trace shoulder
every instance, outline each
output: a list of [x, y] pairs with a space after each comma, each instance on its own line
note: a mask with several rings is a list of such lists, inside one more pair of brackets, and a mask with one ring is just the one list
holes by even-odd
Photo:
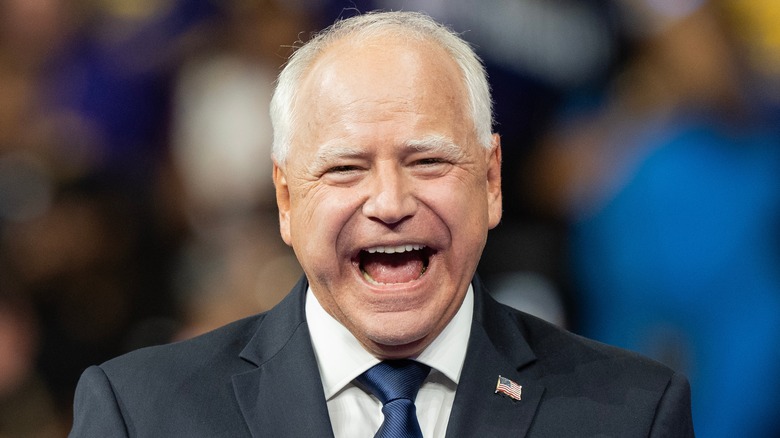
[[245, 423], [234, 394], [233, 376], [253, 369], [252, 365], [239, 356], [258, 328], [265, 316], [261, 314], [231, 324], [211, 332], [186, 341], [140, 349], [87, 369], [80, 379], [74, 400], [74, 424], [71, 436], [243, 436], [247, 434]]
[[194, 338], [173, 343], [142, 348], [128, 353], [103, 363], [100, 367], [109, 379], [116, 384], [123, 382], [130, 384], [137, 384], [141, 382], [163, 382], [175, 376], [182, 376], [202, 373], [206, 375], [216, 376], [221, 371], [225, 373], [235, 372], [245, 364], [238, 356], [256, 332], [266, 314], [259, 314], [232, 323]]
[[[586, 436], [595, 435], [605, 430], [619, 431], [618, 436], [647, 436], [649, 430], [652, 436], [693, 436], [690, 399], [690, 386], [686, 377], [656, 361], [636, 353], [582, 337], [527, 314], [506, 308], [537, 358], [531, 366], [540, 384], [545, 388], [545, 401], [538, 411], [537, 420], [555, 430], [557, 436], [565, 436], [565, 430], [576, 425]], [[560, 421], [561, 415], [568, 416], [566, 421]]]
[[178, 384], [187, 385], [190, 389], [229, 384], [234, 375], [257, 368], [258, 358], [264, 354], [273, 354], [281, 349], [290, 337], [305, 321], [303, 310], [306, 286], [305, 276], [282, 301], [269, 311], [244, 318], [202, 335], [183, 341], [139, 349], [103, 363], [99, 367], [116, 390], [129, 389], [133, 391], [140, 386], [145, 386], [153, 393], [163, 394], [177, 390]]
[[588, 382], [588, 386], [599, 385], [610, 387], [637, 386], [663, 390], [675, 373], [667, 366], [634, 352], [605, 344], [576, 334], [539, 318], [498, 302], [492, 298], [480, 282], [475, 282], [475, 320], [483, 327], [494, 347], [505, 354], [509, 360], [530, 364], [543, 379], [553, 380], [557, 378], [566, 379], [562, 384], [576, 383], [580, 379]]
[[[498, 312], [509, 318], [513, 323], [503, 325], [505, 339], [510, 336], [521, 336], [535, 356], [534, 366], [549, 388], [578, 386], [580, 390], [586, 392], [593, 387], [605, 392], [613, 391], [620, 392], [628, 389], [662, 394], [672, 382], [675, 371], [660, 363], [637, 353], [598, 342], [573, 333], [546, 321], [504, 305], [493, 302], [489, 307], [489, 312]], [[507, 321], [502, 316], [496, 319]], [[682, 376], [677, 377], [686, 380]]]

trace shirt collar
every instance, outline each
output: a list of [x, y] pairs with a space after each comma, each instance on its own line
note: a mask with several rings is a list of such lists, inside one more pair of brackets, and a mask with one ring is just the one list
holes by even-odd
[[[353, 335], [339, 322], [324, 310], [309, 287], [306, 297], [305, 311], [312, 343], [322, 380], [325, 396], [328, 401], [355, 378], [380, 361], [364, 349]], [[470, 284], [464, 300], [456, 314], [444, 329], [422, 353], [414, 359], [440, 372], [456, 384], [458, 383], [466, 353], [466, 349], [469, 337], [474, 305], [473, 289]]]

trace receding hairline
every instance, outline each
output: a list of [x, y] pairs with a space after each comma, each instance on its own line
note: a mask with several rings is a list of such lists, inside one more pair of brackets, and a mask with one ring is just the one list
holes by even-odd
[[[326, 45], [322, 46], [309, 61], [296, 80], [297, 89], [290, 104], [294, 107], [311, 98], [311, 92], [318, 90], [318, 85], [310, 82], [323, 64], [331, 61], [330, 57], [337, 57], [348, 51], [353, 51], [358, 54], [364, 50], [381, 50], [381, 46], [386, 46], [417, 54], [427, 60], [435, 56], [437, 60], [434, 64], [444, 63], [449, 64], [447, 68], [451, 70], [457, 76], [451, 78], [454, 85], [465, 115], [467, 123], [476, 123], [470, 115], [468, 90], [463, 73], [449, 50], [433, 36], [425, 34], [403, 32], [407, 29], [398, 24], [394, 26], [378, 28], [375, 32], [364, 32], [359, 28], [352, 32], [343, 33], [337, 38], [329, 39]], [[294, 112], [300, 115], [300, 108]], [[343, 59], [335, 62], [344, 63]], [[295, 138], [295, 133], [290, 139]]]
[[[312, 39], [302, 45], [291, 57], [280, 75], [272, 104], [272, 112], [282, 117], [272, 117], [273, 121], [281, 121], [280, 126], [274, 126], [274, 155], [283, 163], [291, 146], [291, 130], [299, 121], [296, 116], [300, 113], [296, 107], [301, 99], [301, 86], [310, 76], [323, 57], [330, 53], [333, 48], [342, 44], [350, 46], [361, 46], [373, 39], [379, 41], [386, 38], [393, 38], [402, 42], [424, 42], [442, 53], [456, 67], [459, 90], [463, 95], [465, 108], [477, 137], [477, 141], [486, 148], [490, 148], [492, 133], [492, 103], [489, 84], [481, 61], [470, 45], [451, 29], [437, 22], [425, 14], [417, 12], [371, 12], [339, 21], [315, 35]], [[276, 95], [283, 81], [286, 86], [283, 93]], [[281, 128], [283, 134], [278, 136], [277, 128]], [[281, 157], [275, 155], [281, 151]]]
[[[318, 53], [322, 53], [326, 51], [335, 43], [348, 39], [357, 43], [375, 37], [391, 35], [410, 40], [429, 41], [442, 48], [447, 50], [443, 35], [452, 36], [464, 42], [459, 36], [444, 26], [436, 22], [427, 15], [417, 12], [388, 12], [372, 11], [358, 16], [336, 21], [332, 25], [321, 31], [314, 34], [311, 40], [302, 44], [301, 48], [315, 42], [314, 58], [307, 63], [312, 64]], [[411, 19], [386, 19], [395, 15], [413, 18]]]
[[[306, 93], [318, 89], [318, 85], [309, 82], [324, 63], [332, 62], [332, 58], [341, 56], [351, 51], [359, 55], [361, 51], [380, 50], [384, 47], [388, 50], [400, 49], [401, 51], [411, 53], [421, 57], [424, 63], [431, 59], [436, 60], [424, 68], [442, 69], [440, 71], [450, 71], [455, 74], [446, 78], [451, 79], [464, 106], [464, 114], [470, 115], [469, 106], [468, 88], [459, 65], [452, 57], [449, 51], [433, 38], [422, 38], [412, 40], [417, 44], [409, 44], [410, 39], [401, 32], [386, 32], [373, 34], [357, 39], [351, 38], [351, 35], [345, 35], [341, 38], [331, 42], [314, 56], [297, 79], [297, 90], [291, 103], [293, 105], [297, 105], [299, 100], [310, 98]], [[344, 65], [344, 59], [336, 61]]]
[[[446, 45], [430, 32], [408, 27], [403, 24], [391, 22], [385, 23], [378, 23], [373, 27], [347, 27], [343, 29], [339, 28], [339, 24], [348, 20], [344, 20], [333, 25], [335, 30], [327, 32], [323, 31], [323, 41], [304, 62], [305, 67], [299, 73], [295, 80], [299, 90], [304, 83], [324, 58], [334, 53], [334, 50], [345, 48], [363, 49], [368, 45], [375, 43], [379, 45], [391, 43], [400, 46], [407, 46], [411, 50], [418, 50], [419, 46], [408, 43], [413, 42], [424, 44], [444, 55], [444, 59], [450, 61], [457, 71], [460, 87], [466, 91], [465, 77], [452, 52]], [[300, 93], [295, 92], [296, 100]], [[377, 14], [373, 12], [366, 15]]]

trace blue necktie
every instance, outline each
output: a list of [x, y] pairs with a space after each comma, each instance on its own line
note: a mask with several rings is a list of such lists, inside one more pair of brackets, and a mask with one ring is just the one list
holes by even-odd
[[422, 433], [417, 419], [414, 401], [423, 382], [430, 371], [430, 367], [411, 360], [392, 360], [379, 363], [355, 379], [362, 384], [383, 403], [384, 420], [374, 438], [422, 438]]

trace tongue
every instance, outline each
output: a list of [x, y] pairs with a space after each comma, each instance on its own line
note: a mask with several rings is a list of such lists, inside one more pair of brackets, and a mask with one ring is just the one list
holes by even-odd
[[419, 250], [409, 252], [390, 254], [377, 253], [371, 254], [367, 253], [363, 253], [361, 266], [364, 272], [368, 274], [374, 281], [381, 283], [402, 283], [411, 281], [416, 279], [421, 276], [424, 264]]

